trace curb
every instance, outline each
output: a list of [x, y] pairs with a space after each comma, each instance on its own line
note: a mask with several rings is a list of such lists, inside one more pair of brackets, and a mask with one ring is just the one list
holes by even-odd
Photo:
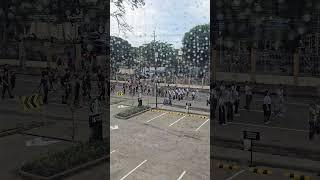
[[62, 172], [51, 176], [49, 177], [41, 176], [37, 175], [27, 172], [24, 171], [20, 168], [18, 173], [23, 177], [35, 180], [50, 180], [59, 179], [63, 177], [69, 176], [83, 169], [91, 167], [99, 164], [105, 161], [109, 158], [109, 156], [105, 156], [105, 157], [100, 158], [86, 163], [73, 168]]
[[0, 137], [3, 137], [13, 135], [19, 133], [19, 132], [24, 131], [32, 130], [32, 129], [41, 127], [45, 125], [43, 122], [38, 123], [30, 124], [29, 126], [25, 127], [11, 129], [7, 131], [5, 131], [1, 133], [0, 132]]
[[239, 165], [224, 163], [218, 163], [217, 167], [220, 169], [231, 170], [239, 170], [240, 168], [240, 166]]
[[293, 173], [291, 173], [287, 172], [283, 175], [290, 178], [291, 179], [306, 180], [311, 180], [311, 177], [309, 176], [301, 175]]
[[146, 112], [150, 110], [151, 109], [153, 108], [149, 108], [145, 110], [139, 112], [126, 117], [124, 117], [116, 115], [114, 117], [118, 118], [119, 119], [125, 119], [123, 120], [129, 119], [133, 117]]
[[[257, 166], [265, 166], [273, 168], [288, 169], [296, 170], [299, 171], [303, 171], [313, 173], [317, 173], [317, 175], [320, 171], [320, 170], [319, 166], [317, 169], [316, 167], [310, 168], [303, 166], [303, 164], [299, 166], [300, 165], [293, 165], [277, 163], [267, 162], [259, 160], [253, 160], [253, 164]], [[241, 163], [246, 162], [244, 163], [250, 164], [250, 160], [245, 159], [243, 158], [239, 158], [229, 157], [221, 155], [217, 155], [213, 157], [210, 158], [213, 159], [220, 160], [238, 162], [236, 163]]]
[[271, 175], [272, 173], [272, 171], [267, 169], [253, 168], [254, 169], [250, 169], [250, 171], [256, 174], [265, 175]]

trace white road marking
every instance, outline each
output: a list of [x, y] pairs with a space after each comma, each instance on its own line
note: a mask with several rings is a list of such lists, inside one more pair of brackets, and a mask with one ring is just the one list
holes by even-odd
[[242, 170], [236, 173], [232, 176], [226, 179], [227, 180], [232, 180], [233, 179], [239, 175], [246, 171], [246, 169], [245, 169], [243, 170]]
[[168, 113], [166, 112], [162, 114], [151, 119], [147, 121], [147, 123], [151, 122], [151, 121], [164, 115]]
[[197, 131], [206, 123], [211, 119], [207, 119], [204, 123], [199, 126], [195, 131]]
[[184, 175], [185, 175], [186, 171], [183, 171], [183, 172], [179, 177], [177, 180], [181, 180]]
[[115, 152], [117, 151], [115, 150], [114, 150], [109, 153], [111, 154]]
[[186, 117], [187, 116], [184, 116], [180, 118], [168, 126], [170, 127], [178, 122]]
[[119, 180], [121, 180], [125, 179], [127, 177], [133, 172], [147, 161], [148, 160], [145, 160], [142, 162], [136, 167], [128, 173], [123, 177]]
[[240, 125], [249, 126], [260, 127], [274, 129], [286, 130], [290, 131], [303, 132], [310, 132], [307, 130], [300, 130], [296, 129], [284, 128], [272, 126], [267, 126], [254, 124], [246, 123], [241, 123], [231, 122], [230, 124]]
[[110, 129], [113, 130], [119, 129], [118, 125], [114, 125], [116, 126], [110, 126]]

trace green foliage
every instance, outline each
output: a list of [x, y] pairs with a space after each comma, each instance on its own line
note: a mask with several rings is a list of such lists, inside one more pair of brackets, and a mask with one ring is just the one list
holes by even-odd
[[[140, 48], [140, 52], [142, 56], [142, 61], [144, 61], [147, 66], [150, 66], [165, 67], [170, 70], [173, 70], [177, 65], [177, 53], [171, 44], [165, 42], [161, 42], [157, 41], [156, 42], [152, 42], [147, 44], [142, 45]], [[155, 56], [156, 52], [158, 55], [157, 59]]]
[[133, 50], [131, 44], [127, 41], [121, 38], [113, 36], [111, 36], [110, 41], [110, 46], [111, 50], [110, 52], [111, 60], [112, 70], [116, 70], [121, 66], [129, 66], [129, 67], [133, 65], [133, 56], [132, 52]]
[[125, 118], [137, 113], [141, 112], [150, 108], [149, 106], [136, 106], [138, 107], [133, 107], [126, 110], [117, 114], [117, 116], [122, 117], [124, 117]]
[[85, 143], [66, 149], [60, 152], [48, 153], [46, 156], [32, 162], [26, 164], [22, 166], [21, 170], [30, 173], [42, 176], [48, 177], [75, 167], [83, 164], [106, 156], [108, 142], [104, 141], [106, 142]]
[[187, 74], [190, 69], [189, 67], [201, 67], [199, 68], [208, 70], [209, 66], [209, 45], [210, 37], [209, 39], [210, 29], [209, 24], [205, 24], [203, 25], [199, 25], [192, 28], [189, 32], [185, 33], [185, 34], [182, 41], [183, 45], [183, 57], [184, 61], [180, 64], [181, 71]]

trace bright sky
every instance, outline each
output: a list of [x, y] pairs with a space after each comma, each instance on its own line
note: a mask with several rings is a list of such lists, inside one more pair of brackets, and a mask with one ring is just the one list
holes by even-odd
[[[153, 40], [153, 31], [155, 31], [156, 36], [156, 40], [173, 44], [176, 49], [182, 47], [182, 40], [184, 33], [189, 31], [193, 27], [197, 25], [209, 23], [210, 19], [210, 0], [149, 0], [145, 0], [145, 6], [141, 8], [133, 10], [129, 7], [127, 8], [126, 19], [128, 24], [133, 27], [133, 32], [119, 32], [116, 20], [112, 17], [110, 26], [111, 30], [111, 35], [120, 37], [128, 41], [134, 46], [138, 46]], [[116, 9], [111, 5], [111, 13]]]

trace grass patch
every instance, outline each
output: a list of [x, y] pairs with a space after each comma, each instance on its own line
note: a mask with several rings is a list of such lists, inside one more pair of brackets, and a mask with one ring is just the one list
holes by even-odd
[[149, 106], [134, 106], [136, 107], [132, 107], [123, 111], [123, 112], [118, 113], [117, 116], [125, 118], [130, 117], [130, 116], [135, 114], [146, 110], [150, 108]]
[[24, 164], [21, 168], [21, 170], [32, 174], [40, 176], [49, 177], [54, 175], [76, 167], [97, 159], [101, 158], [107, 155], [107, 143], [105, 140], [104, 142], [86, 143], [81, 143], [83, 144], [73, 146], [62, 151], [61, 152], [49, 153], [45, 156], [35, 161]]

